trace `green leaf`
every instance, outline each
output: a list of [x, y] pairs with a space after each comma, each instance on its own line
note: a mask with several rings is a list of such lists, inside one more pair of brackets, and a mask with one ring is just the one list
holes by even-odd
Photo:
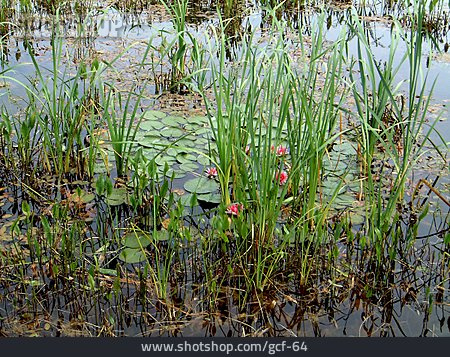
[[172, 127], [168, 127], [170, 128], [166, 128], [161, 131], [161, 135], [167, 138], [177, 138], [183, 135], [183, 131], [181, 129]]
[[219, 204], [221, 201], [221, 195], [218, 193], [208, 193], [204, 194], [199, 194], [197, 197], [198, 200], [210, 203], [215, 203]]
[[106, 199], [106, 203], [112, 206], [120, 205], [126, 202], [127, 194], [127, 189], [125, 188], [113, 188], [111, 193], [110, 193]]
[[122, 238], [124, 246], [128, 247], [129, 248], [136, 248], [147, 247], [151, 242], [151, 240], [149, 236], [141, 233], [135, 232], [131, 232], [127, 234]]
[[177, 116], [169, 116], [165, 118], [162, 121], [165, 125], [175, 127], [179, 126], [180, 124], [185, 122], [186, 121], [183, 117]]
[[141, 262], [146, 260], [146, 257], [144, 252], [140, 249], [128, 248], [124, 248], [119, 255], [119, 259], [127, 263], [132, 264]]
[[158, 119], [166, 117], [166, 115], [164, 112], [153, 110], [149, 110], [145, 112], [144, 112], [143, 116], [145, 119], [149, 119], [149, 120], [153, 119], [158, 118]]
[[198, 194], [202, 194], [215, 192], [219, 189], [219, 185], [215, 180], [204, 177], [199, 177], [190, 180], [185, 183], [184, 186], [185, 190], [192, 193], [195, 192]]
[[192, 162], [186, 162], [182, 164], [179, 167], [180, 170], [186, 172], [193, 172], [197, 171], [198, 167], [198, 165], [196, 163]]
[[165, 241], [169, 240], [170, 236], [168, 231], [164, 229], [159, 230], [161, 231], [155, 231], [153, 235], [154, 239], [158, 241]]

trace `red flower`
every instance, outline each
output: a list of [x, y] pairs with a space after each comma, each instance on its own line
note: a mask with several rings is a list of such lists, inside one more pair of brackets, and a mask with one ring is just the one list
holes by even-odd
[[288, 175], [286, 171], [283, 171], [279, 173], [278, 172], [275, 174], [275, 178], [279, 185], [285, 185], [288, 179]]
[[230, 215], [234, 216], [238, 216], [243, 210], [243, 204], [239, 203], [234, 203], [229, 205], [225, 212]]
[[209, 178], [213, 178], [217, 177], [218, 173], [217, 169], [215, 167], [211, 167], [211, 168], [206, 169], [206, 174], [208, 177]]
[[283, 156], [287, 155], [288, 151], [287, 147], [280, 145], [277, 147], [276, 154], [278, 156]]

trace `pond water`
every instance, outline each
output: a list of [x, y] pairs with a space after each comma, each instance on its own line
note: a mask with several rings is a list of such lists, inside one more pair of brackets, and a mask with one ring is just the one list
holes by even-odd
[[[395, 223], [383, 233], [386, 241], [372, 249], [365, 241], [372, 209], [362, 196], [361, 155], [354, 123], [357, 112], [351, 92], [346, 92], [340, 126], [341, 133], [321, 158], [320, 205], [324, 205], [324, 231], [288, 207], [296, 196], [284, 191], [277, 195], [287, 195], [272, 233], [275, 249], [252, 251], [259, 241], [242, 250], [258, 226], [249, 207], [256, 207], [253, 195], [246, 204], [248, 229], [239, 226], [240, 208], [236, 206], [236, 216], [221, 205], [225, 196], [218, 178], [204, 176], [206, 168], [221, 167], [215, 145], [221, 143], [214, 133], [220, 121], [219, 111], [205, 106], [207, 100], [217, 106], [213, 71], [205, 71], [205, 88], [200, 94], [182, 87], [170, 88], [171, 58], [179, 48], [170, 15], [159, 1], [127, 2], [81, 2], [86, 8], [61, 9], [62, 34], [60, 72], [62, 86], [74, 99], [88, 92], [88, 74], [79, 76], [80, 88], [64, 87], [84, 62], [92, 69], [96, 61], [104, 65], [104, 83], [115, 83], [103, 95], [122, 91], [123, 97], [104, 111], [118, 114], [111, 117], [116, 124], [126, 117], [131, 128], [139, 127], [129, 146], [130, 152], [115, 155], [112, 134], [116, 129], [105, 114], [88, 116], [77, 134], [86, 147], [78, 149], [82, 156], [94, 148], [92, 174], [74, 168], [77, 155], [68, 159], [73, 167], [63, 174], [45, 171], [53, 156], [45, 156], [46, 131], [37, 125], [29, 129], [31, 149], [20, 141], [28, 131], [23, 125], [59, 88], [51, 86], [55, 41], [51, 41], [53, 10], [34, 0], [28, 13], [12, 0], [2, 9], [15, 9], [5, 18], [15, 24], [1, 35], [0, 102], [4, 112], [0, 124], [14, 118], [9, 142], [0, 134], [0, 322], [0, 335], [70, 336], [450, 336], [450, 270], [448, 145], [450, 141], [448, 79], [450, 75], [448, 5], [441, 0], [430, 18], [432, 41], [424, 35], [421, 71], [429, 76], [424, 94], [428, 96], [435, 80], [425, 126], [436, 124], [406, 181], [404, 201], [398, 203]], [[312, 47], [313, 29], [325, 19], [324, 47], [337, 43], [352, 21], [351, 8], [359, 13], [374, 59], [382, 67], [389, 58], [393, 18], [405, 23], [404, 30], [407, 34], [408, 10], [377, 0], [369, 3], [335, 2], [328, 6], [319, 1], [280, 10], [281, 31], [292, 52], [293, 66], [302, 66], [299, 46]], [[228, 36], [225, 73], [240, 66], [250, 32], [256, 48], [272, 48], [270, 18], [264, 1], [235, 1]], [[212, 0], [190, 4], [186, 31], [200, 47], [218, 49], [209, 58], [208, 66], [220, 66], [219, 45], [212, 35], [220, 26], [216, 5], [225, 17], [228, 9]], [[374, 197], [389, 202], [398, 172], [392, 159], [386, 159], [382, 151], [373, 163], [379, 189]], [[255, 122], [255, 133], [265, 137], [281, 126], [273, 151], [289, 146], [289, 129], [275, 121], [268, 126]], [[100, 85], [88, 99], [63, 105], [57, 115], [78, 115], [79, 106], [102, 108]], [[395, 77], [399, 95], [408, 96], [409, 64], [403, 63]], [[295, 158], [292, 150], [272, 161], [290, 173]], [[346, 39], [345, 56], [358, 58], [358, 35]], [[329, 61], [320, 59], [318, 92], [322, 92]], [[29, 103], [40, 101], [29, 88], [40, 92], [50, 82], [48, 97], [32, 108]], [[398, 65], [409, 47], [401, 40], [395, 53], [394, 66]], [[250, 140], [243, 144], [250, 158], [264, 145]], [[129, 174], [120, 175], [119, 160], [129, 154]], [[143, 89], [140, 95], [131, 96], [129, 107], [125, 98], [131, 91]], [[140, 64], [152, 37], [151, 55]], [[316, 246], [309, 243], [321, 235], [328, 237]], [[49, 128], [56, 125], [42, 112], [35, 117], [45, 117]], [[70, 140], [64, 136], [63, 156]], [[241, 232], [249, 232], [247, 237], [240, 243]], [[346, 178], [338, 189], [336, 178]], [[43, 79], [39, 79], [36, 67], [42, 69]], [[140, 167], [140, 152], [146, 165]], [[193, 77], [203, 71], [191, 71]], [[343, 72], [348, 81], [348, 67]], [[138, 117], [132, 114], [135, 104]], [[64, 102], [58, 97], [53, 104]]]

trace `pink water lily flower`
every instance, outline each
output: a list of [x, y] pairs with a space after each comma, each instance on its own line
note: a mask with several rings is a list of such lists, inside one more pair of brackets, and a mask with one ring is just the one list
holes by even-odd
[[283, 156], [287, 155], [288, 151], [288, 148], [286, 146], [280, 145], [277, 147], [276, 154], [278, 156]]
[[286, 171], [281, 171], [279, 174], [278, 171], [275, 175], [275, 178], [279, 185], [285, 185], [288, 179], [288, 175]]
[[233, 203], [228, 206], [225, 212], [230, 215], [234, 216], [238, 216], [243, 210], [243, 204], [239, 203]]
[[215, 167], [211, 167], [206, 169], [206, 174], [208, 177], [209, 178], [213, 178], [217, 177], [218, 173], [217, 169]]

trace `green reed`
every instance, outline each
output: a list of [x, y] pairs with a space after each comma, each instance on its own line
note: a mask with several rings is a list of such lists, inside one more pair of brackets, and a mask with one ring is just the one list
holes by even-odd
[[[367, 41], [361, 31], [361, 24], [355, 20], [358, 25], [357, 33], [359, 44], [358, 60], [361, 79], [352, 88], [358, 110], [358, 116], [361, 122], [360, 133], [363, 158], [365, 181], [364, 189], [367, 213], [370, 218], [367, 229], [367, 239], [370, 244], [375, 244], [377, 258], [381, 256], [382, 249], [392, 249], [397, 243], [399, 216], [398, 206], [403, 204], [405, 185], [411, 169], [424, 152], [424, 148], [434, 127], [436, 121], [429, 126], [426, 121], [426, 113], [429, 106], [434, 83], [428, 96], [425, 95], [427, 76], [422, 77], [423, 18], [425, 10], [423, 5], [418, 5], [415, 25], [409, 30], [409, 35], [405, 34], [399, 24], [395, 24], [392, 34], [392, 44], [387, 61], [383, 67], [376, 62]], [[375, 155], [379, 153], [380, 147], [395, 166], [395, 174], [389, 196], [384, 198], [381, 193], [381, 182], [377, 183], [370, 169]], [[409, 65], [409, 75], [406, 91], [406, 101], [400, 93], [400, 86], [397, 82], [396, 75], [404, 61]], [[397, 51], [396, 45], [400, 36], [406, 39], [407, 50], [397, 67], [394, 67], [394, 59]], [[366, 55], [361, 54], [364, 48]], [[361, 85], [362, 93], [358, 92]]]
[[170, 15], [175, 33], [175, 40], [173, 48], [170, 48], [174, 51], [170, 54], [171, 66], [172, 64], [171, 81], [171, 91], [176, 91], [179, 85], [179, 82], [185, 78], [186, 72], [186, 60], [187, 44], [185, 36], [186, 36], [186, 17], [188, 9], [189, 0], [173, 0], [169, 5], [165, 0], [160, 0]]

